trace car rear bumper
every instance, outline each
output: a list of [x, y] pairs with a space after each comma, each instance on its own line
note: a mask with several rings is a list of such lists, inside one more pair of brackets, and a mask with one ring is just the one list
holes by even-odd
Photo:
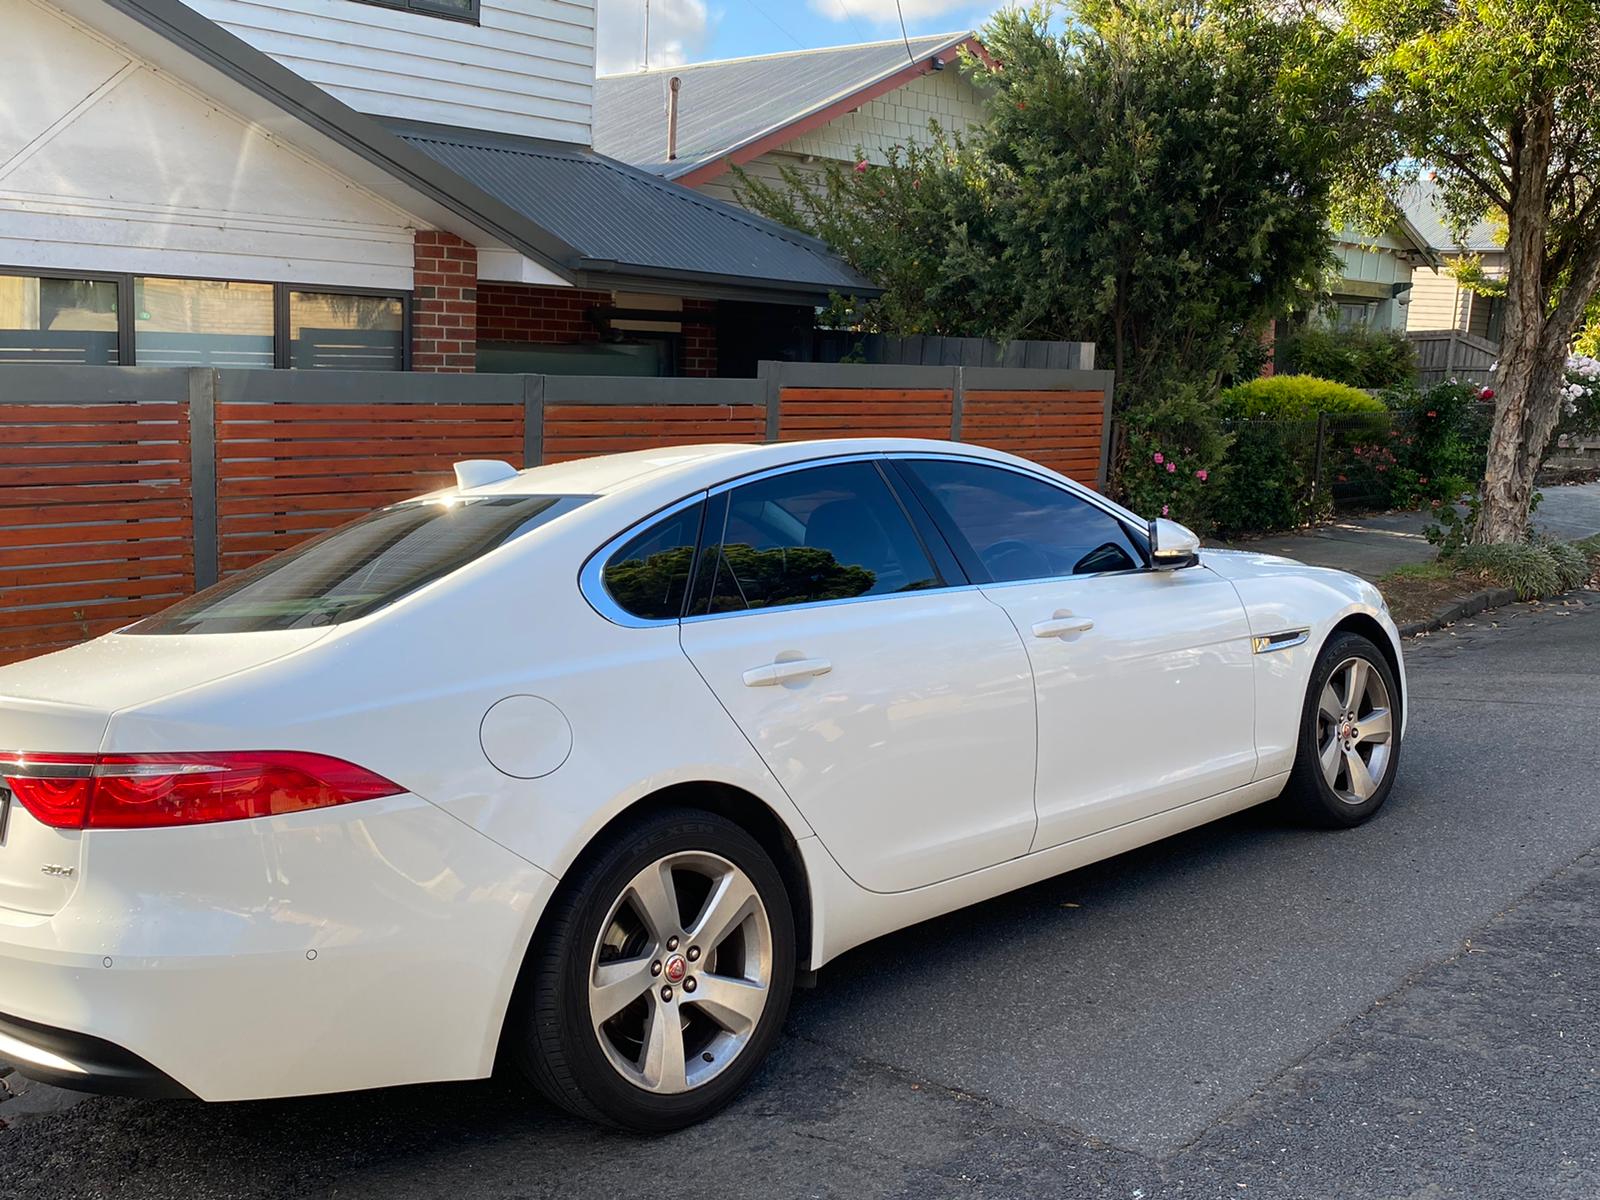
[[103, 1039], [22, 1020], [0, 1013], [0, 1058], [12, 1063], [21, 1074], [36, 1080], [77, 1091], [149, 1098], [193, 1098], [193, 1093], [138, 1056]]
[[86, 838], [83, 878], [68, 904], [51, 917], [0, 910], [0, 1056], [30, 1075], [66, 1087], [219, 1100], [255, 1099], [484, 1076], [491, 1071], [506, 1006], [536, 920], [555, 885], [553, 878], [415, 796], [399, 796], [272, 818], [172, 829], [91, 831]]

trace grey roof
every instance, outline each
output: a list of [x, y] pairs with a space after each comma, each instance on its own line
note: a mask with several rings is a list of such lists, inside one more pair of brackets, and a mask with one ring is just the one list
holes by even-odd
[[814, 304], [835, 291], [873, 296], [880, 292], [814, 239], [576, 146], [480, 131], [376, 119], [360, 113], [178, 0], [102, 0], [326, 137], [500, 241], [579, 286], [616, 289], [663, 290], [714, 297]]
[[783, 226], [583, 148], [565, 143], [454, 127], [390, 120], [383, 123], [409, 145], [514, 211], [522, 213], [570, 249], [565, 265], [582, 274], [613, 273], [636, 278], [669, 277], [716, 283], [761, 281], [772, 290], [824, 295], [831, 291], [875, 295], [878, 291], [819, 242]]
[[[676, 66], [596, 78], [592, 139], [598, 151], [671, 178], [682, 175], [769, 132], [784, 128], [913, 64], [951, 50], [974, 35], [964, 32], [911, 38], [909, 45], [899, 40]], [[666, 102], [668, 81], [680, 76], [677, 160], [666, 160]]]
[[1447, 253], [1474, 252], [1501, 252], [1504, 248], [1504, 232], [1489, 220], [1481, 220], [1473, 224], [1459, 241], [1447, 224], [1440, 202], [1440, 190], [1436, 182], [1422, 178], [1407, 188], [1401, 199], [1402, 210], [1421, 235], [1434, 249]]

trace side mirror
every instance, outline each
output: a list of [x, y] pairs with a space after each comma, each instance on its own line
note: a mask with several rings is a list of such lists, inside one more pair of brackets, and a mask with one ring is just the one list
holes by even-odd
[[1195, 565], [1199, 562], [1200, 541], [1196, 534], [1180, 524], [1164, 518], [1154, 518], [1149, 523], [1149, 539], [1152, 563], [1152, 567], [1158, 570], [1172, 570]]

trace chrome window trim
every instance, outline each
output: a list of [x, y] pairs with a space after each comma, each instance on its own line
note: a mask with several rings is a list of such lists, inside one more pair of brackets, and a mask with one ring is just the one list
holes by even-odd
[[638, 617], [623, 609], [604, 586], [603, 571], [611, 557], [629, 541], [650, 526], [708, 500], [709, 492], [702, 490], [659, 509], [637, 521], [602, 545], [586, 560], [579, 573], [579, 590], [597, 614], [614, 624], [628, 628], [651, 628], [677, 625], [681, 617], [655, 619]]
[[754, 617], [767, 613], [787, 613], [803, 610], [828, 608], [877, 601], [898, 600], [931, 595], [946, 595], [957, 592], [980, 591], [984, 585], [962, 583], [898, 592], [888, 592], [818, 601], [803, 602], [713, 613], [692, 614], [682, 618], [681, 624], [696, 623], [740, 617]]

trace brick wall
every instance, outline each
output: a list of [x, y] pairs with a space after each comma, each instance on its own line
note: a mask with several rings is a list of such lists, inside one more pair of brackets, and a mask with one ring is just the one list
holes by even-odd
[[612, 304], [610, 293], [566, 288], [544, 288], [513, 284], [484, 283], [478, 291], [478, 336], [484, 340], [555, 344], [594, 343], [600, 340], [599, 331], [587, 315], [591, 309]]
[[475, 371], [478, 322], [477, 307], [477, 248], [453, 234], [442, 231], [423, 230], [414, 235], [414, 290], [412, 310], [412, 368], [417, 371], [455, 373]]
[[[601, 330], [590, 317], [592, 309], [613, 307], [615, 301], [609, 292], [562, 288], [548, 288], [514, 284], [484, 283], [477, 289], [477, 336], [484, 341], [518, 342], [545, 345], [597, 344], [601, 339]], [[713, 377], [717, 374], [717, 336], [711, 319], [717, 305], [710, 301], [686, 299], [683, 304], [679, 370], [684, 376]], [[663, 312], [661, 320], [678, 320], [679, 313]]]

